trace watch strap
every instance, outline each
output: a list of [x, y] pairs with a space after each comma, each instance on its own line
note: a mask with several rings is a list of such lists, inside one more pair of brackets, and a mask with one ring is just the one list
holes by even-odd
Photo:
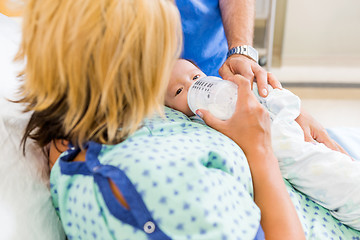
[[238, 54], [243, 55], [248, 57], [256, 62], [258, 62], [258, 52], [252, 46], [248, 45], [243, 45], [241, 46], [237, 46], [233, 48], [230, 49], [227, 54], [227, 58], [235, 54]]

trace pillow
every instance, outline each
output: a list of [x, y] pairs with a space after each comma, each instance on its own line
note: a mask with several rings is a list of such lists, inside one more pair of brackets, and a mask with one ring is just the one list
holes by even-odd
[[15, 99], [15, 93], [19, 83], [16, 79], [17, 72], [20, 68], [20, 64], [15, 64], [12, 60], [18, 48], [21, 36], [20, 25], [4, 15], [0, 14], [0, 55], [0, 157], [0, 239], [6, 239], [13, 240], [22, 239], [34, 240], [65, 239], [65, 235], [58, 217], [52, 204], [49, 188], [49, 170], [47, 160], [40, 149], [33, 141], [29, 140], [26, 145], [26, 154], [24, 157], [20, 143], [23, 133], [31, 113], [22, 113], [23, 106], [9, 101], [5, 98]]
[[21, 68], [20, 64], [16, 64], [12, 61], [19, 47], [19, 44], [21, 40], [21, 29], [19, 24], [10, 18], [0, 13], [0, 61], [0, 97], [13, 97], [16, 90], [18, 86], [18, 82], [14, 79]]

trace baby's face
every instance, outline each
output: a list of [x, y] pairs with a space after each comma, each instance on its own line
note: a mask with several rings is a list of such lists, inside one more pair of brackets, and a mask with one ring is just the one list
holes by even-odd
[[165, 105], [172, 108], [182, 112], [188, 116], [194, 115], [188, 106], [187, 101], [187, 96], [188, 90], [192, 83], [198, 79], [202, 77], [206, 76], [202, 71], [190, 62], [183, 59], [179, 59], [175, 64], [170, 79], [165, 98]]

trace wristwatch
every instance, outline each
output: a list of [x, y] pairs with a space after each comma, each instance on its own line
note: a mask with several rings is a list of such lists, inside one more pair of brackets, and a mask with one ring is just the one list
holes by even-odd
[[227, 54], [227, 58], [228, 58], [232, 55], [236, 54], [240, 54], [248, 57], [256, 62], [258, 62], [258, 52], [252, 46], [248, 45], [244, 45], [240, 46], [237, 46], [233, 48], [230, 49]]

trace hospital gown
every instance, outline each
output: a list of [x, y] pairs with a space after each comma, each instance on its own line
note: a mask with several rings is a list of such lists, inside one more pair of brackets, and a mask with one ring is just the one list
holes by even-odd
[[[51, 193], [54, 205], [69, 239], [105, 239], [137, 240], [148, 239], [170, 239], [243, 240], [264, 239], [260, 225], [260, 211], [253, 201], [253, 193], [251, 175], [245, 156], [235, 143], [220, 133], [200, 124], [191, 122], [185, 115], [177, 111], [166, 108], [165, 118], [155, 117], [145, 122], [142, 128], [122, 143], [112, 146], [89, 143], [86, 163], [70, 161], [79, 150], [71, 149], [63, 154], [52, 169], [51, 178]], [[286, 187], [297, 212], [307, 238], [312, 240], [339, 239], [359, 239], [360, 233], [342, 224], [332, 217], [329, 212], [295, 189], [285, 180]], [[130, 212], [121, 206], [114, 197], [106, 179], [111, 178], [119, 187], [130, 206]]]
[[[231, 140], [222, 134], [206, 126], [191, 122], [186, 116], [179, 112], [165, 108], [166, 118], [156, 116], [146, 121], [138, 131], [121, 143], [114, 145], [103, 145], [93, 142], [87, 143], [86, 162], [72, 161], [80, 149], [71, 149], [63, 154], [52, 169], [51, 178], [51, 191], [55, 207], [69, 239], [105, 239], [140, 240], [145, 239], [158, 240], [169, 239], [218, 240], [265, 239], [260, 224], [260, 211], [253, 200], [253, 190], [250, 170], [242, 150]], [[119, 187], [131, 210], [125, 209], [113, 195], [109, 185], [108, 179], [112, 180]]]

